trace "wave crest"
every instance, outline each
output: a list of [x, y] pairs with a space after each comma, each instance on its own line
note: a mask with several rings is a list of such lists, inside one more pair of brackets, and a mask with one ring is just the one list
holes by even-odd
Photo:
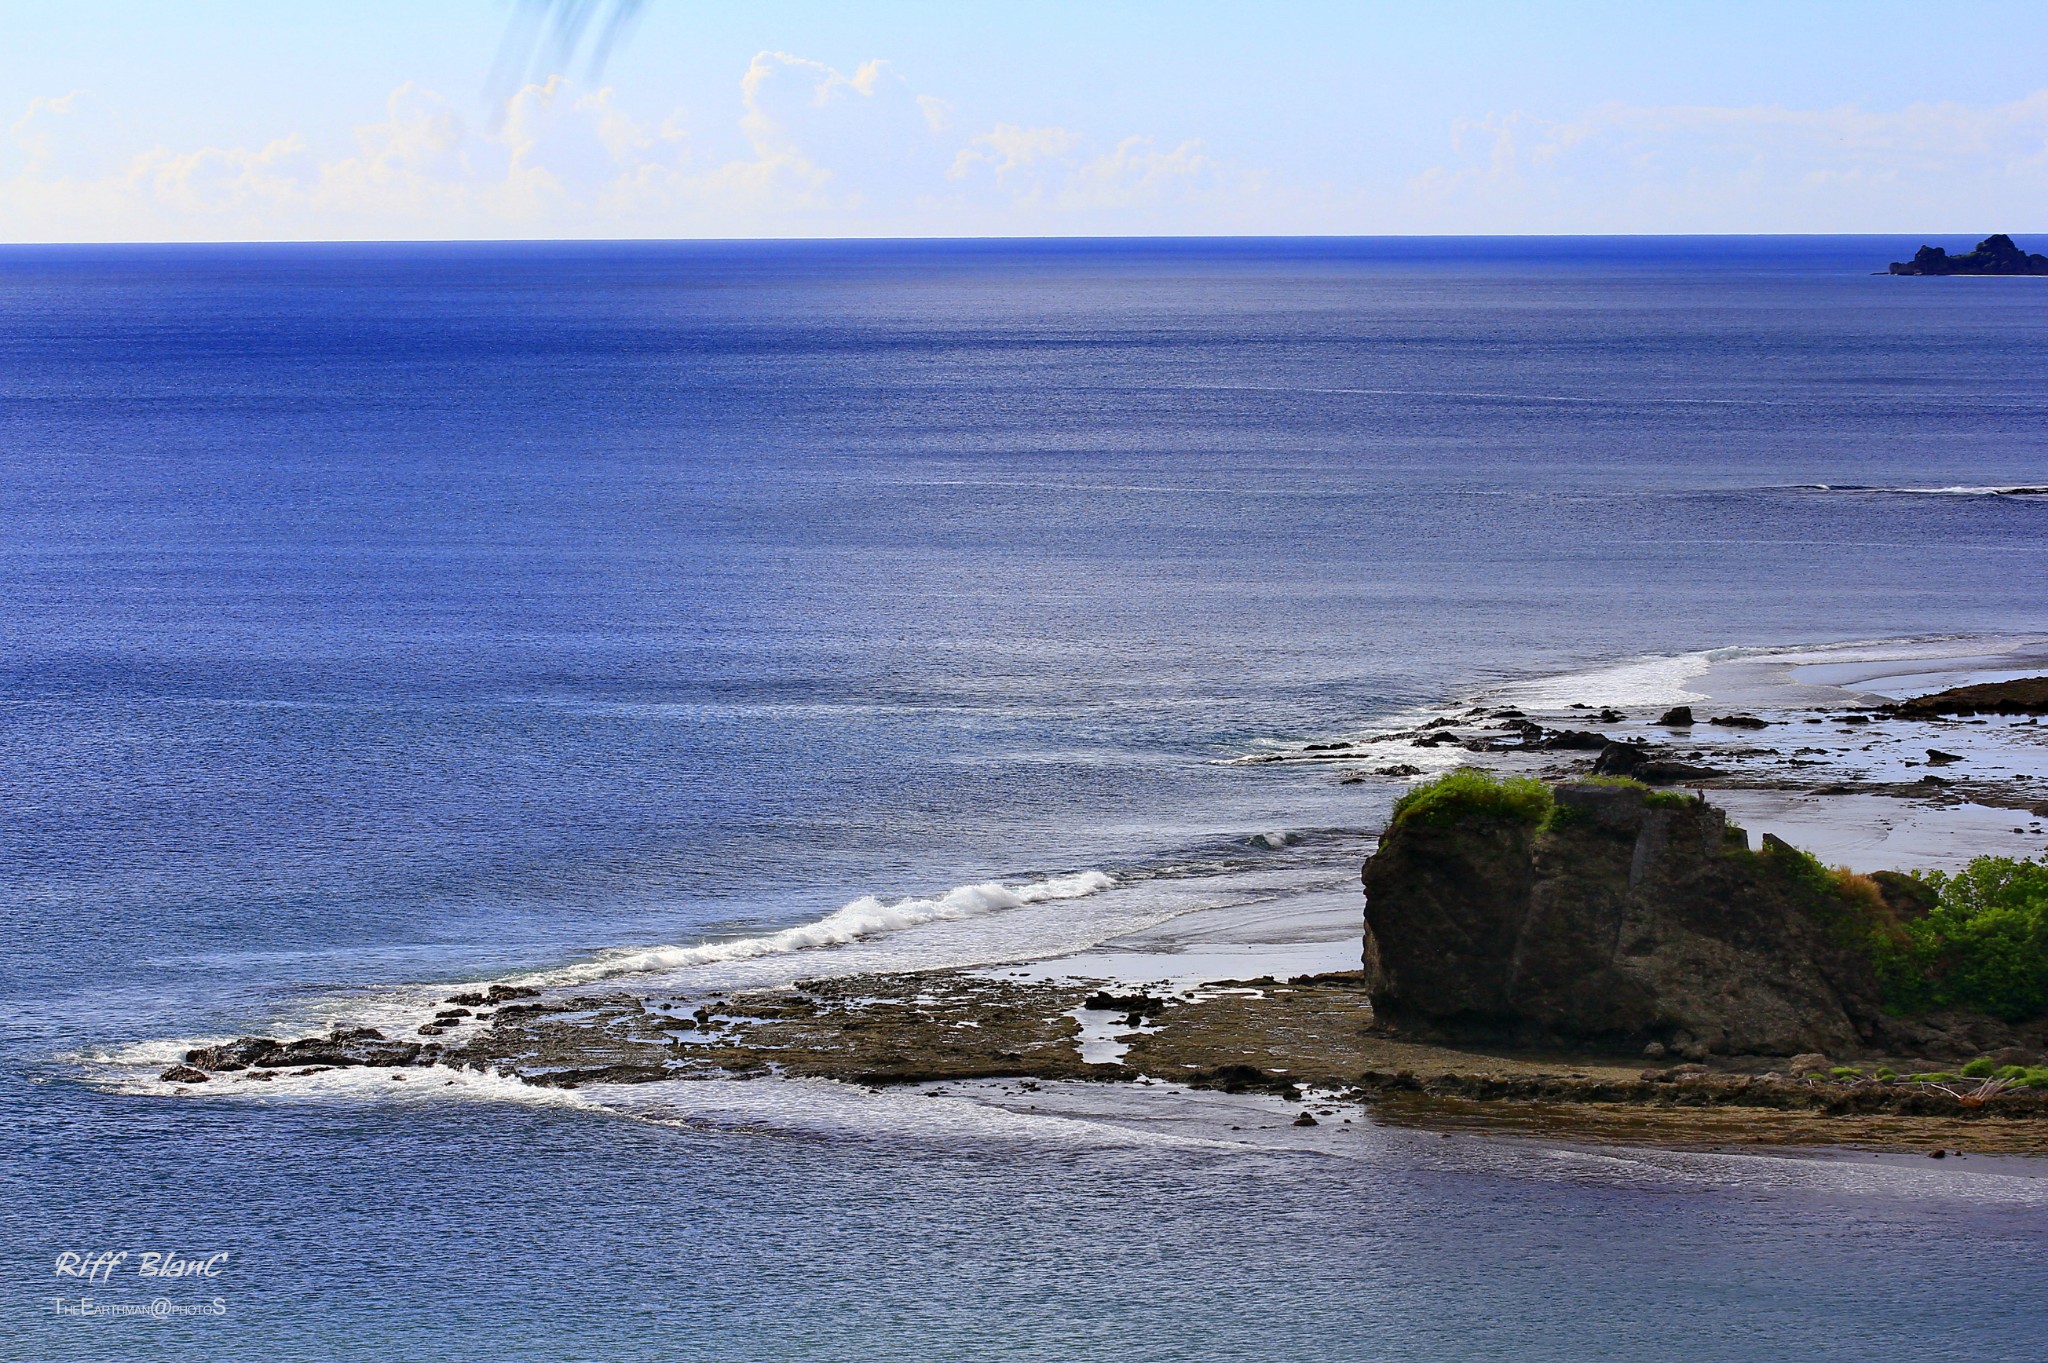
[[701, 945], [611, 949], [588, 962], [526, 976], [520, 982], [533, 985], [576, 984], [617, 975], [662, 971], [842, 945], [936, 921], [969, 918], [1039, 902], [1078, 898], [1114, 887], [1116, 880], [1102, 871], [1089, 871], [1013, 886], [990, 882], [955, 887], [937, 896], [907, 898], [890, 902], [868, 894], [817, 920], [773, 933]]

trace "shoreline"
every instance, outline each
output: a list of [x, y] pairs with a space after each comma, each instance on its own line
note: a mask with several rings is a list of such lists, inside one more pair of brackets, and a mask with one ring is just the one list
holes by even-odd
[[[1811, 1147], [2048, 1155], [2048, 1109], [2005, 1118], [1941, 1086], [1873, 1097], [1866, 1082], [1781, 1075], [1758, 1065], [1643, 1069], [1643, 1058], [1441, 1046], [1367, 1035], [1371, 1009], [1355, 976], [1363, 929], [1356, 887], [1309, 883], [1222, 905], [1196, 906], [1089, 946], [1018, 963], [814, 976], [826, 953], [796, 952], [780, 987], [692, 991], [685, 980], [594, 979], [556, 988], [509, 987], [442, 1004], [410, 1033], [342, 1027], [259, 1056], [199, 1056], [244, 1068], [190, 1066], [171, 1092], [277, 1091], [357, 1068], [390, 1072], [458, 1069], [554, 1092], [709, 1079], [826, 1079], [869, 1087], [1113, 1083], [1162, 1095], [1202, 1088], [1283, 1098], [1312, 1124], [1333, 1119], [1673, 1149]], [[1326, 763], [1336, 782], [1389, 788], [1460, 764], [1552, 778], [1586, 772], [1596, 753], [1587, 746], [1529, 748], [1512, 726], [1666, 745], [1719, 774], [1697, 783], [1739, 823], [1863, 870], [1953, 866], [1985, 852], [2037, 856], [2048, 837], [2048, 724], [2012, 717], [1904, 719], [1875, 714], [1905, 681], [1918, 691], [2048, 667], [2048, 639], [1965, 653], [1925, 641], [1732, 654], [1678, 679], [1666, 660], [1495, 687], [1406, 728], [1296, 746], [1249, 760]], [[1703, 710], [1689, 733], [1658, 724], [1641, 675], [1659, 669]], [[1955, 755], [1930, 783], [1925, 748]], [[1747, 723], [1714, 726], [1723, 704]]]

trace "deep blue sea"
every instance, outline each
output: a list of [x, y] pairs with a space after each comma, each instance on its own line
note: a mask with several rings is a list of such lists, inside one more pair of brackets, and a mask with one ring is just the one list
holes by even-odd
[[[1378, 1132], [1346, 1158], [1115, 1138], [1078, 1123], [933, 1125], [898, 1103], [675, 1124], [514, 1101], [173, 1099], [102, 1082], [93, 1060], [152, 1039], [263, 1029], [381, 989], [572, 966], [610, 948], [711, 944], [806, 924], [866, 894], [894, 903], [970, 884], [1182, 866], [1270, 830], [1311, 830], [1340, 874], [1385, 806], [1300, 767], [1226, 765], [1258, 743], [1338, 732], [1491, 682], [1653, 653], [2048, 626], [2048, 499], [1938, 491], [2048, 484], [2048, 280], [1875, 277], [1910, 238], [1653, 239], [0, 248], [0, 1153], [0, 1358], [282, 1360], [1145, 1359], [1519, 1360], [2039, 1359], [2048, 1270], [2048, 1178], [1863, 1162], [1599, 1154]], [[223, 1300], [226, 1314], [152, 1319], [61, 1316], [57, 1254], [127, 1249], [232, 1255], [205, 1286], [100, 1285], [102, 1300]], [[1063, 932], [1086, 937], [1094, 900], [1063, 905]], [[919, 959], [916, 925], [888, 935], [903, 961]]]

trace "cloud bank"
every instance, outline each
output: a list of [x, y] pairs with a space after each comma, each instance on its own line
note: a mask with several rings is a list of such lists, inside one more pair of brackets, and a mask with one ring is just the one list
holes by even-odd
[[342, 143], [320, 147], [303, 131], [280, 129], [236, 145], [171, 148], [141, 141], [121, 113], [89, 90], [32, 97], [0, 142], [0, 236], [11, 241], [1090, 234], [2024, 230], [2048, 209], [2048, 89], [2004, 105], [1922, 104], [1899, 109], [1599, 105], [1567, 119], [1512, 113], [1464, 119], [1444, 132], [1436, 165], [1367, 165], [1349, 151], [1346, 129], [1332, 127], [1289, 178], [1233, 161], [1198, 140], [1152, 130], [1070, 128], [1022, 120], [965, 126], [953, 99], [914, 88], [886, 59], [844, 71], [791, 52], [762, 51], [739, 74], [723, 119], [629, 109], [615, 91], [554, 76], [522, 85], [480, 119], [415, 83], [398, 87]]

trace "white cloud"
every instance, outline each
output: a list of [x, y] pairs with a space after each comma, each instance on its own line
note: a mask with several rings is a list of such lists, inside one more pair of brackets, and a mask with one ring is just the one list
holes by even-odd
[[1521, 231], [1846, 231], [1905, 230], [1949, 224], [1982, 231], [1991, 220], [2019, 225], [2038, 220], [2048, 205], [2048, 89], [2002, 105], [1916, 104], [1896, 111], [1832, 108], [1601, 105], [1571, 119], [1549, 120], [1521, 113], [1462, 122], [1453, 129], [1453, 161], [1427, 170], [1409, 185], [1409, 208], [1434, 225], [1517, 222]]
[[326, 148], [291, 130], [232, 146], [158, 147], [111, 124], [86, 91], [34, 98], [11, 126], [12, 161], [0, 164], [0, 235], [16, 240], [691, 235], [924, 234], [1026, 231], [1229, 230], [1232, 193], [1248, 184], [1192, 141], [1165, 144], [1138, 135], [1101, 145], [1077, 129], [1003, 122], [972, 136], [957, 133], [954, 103], [914, 89], [880, 58], [843, 70], [793, 53], [757, 53], [737, 79], [735, 112], [722, 122], [640, 114], [609, 88], [586, 89], [559, 75], [518, 88], [488, 117], [466, 118], [449, 100], [412, 82], [401, 86], [343, 144]]

